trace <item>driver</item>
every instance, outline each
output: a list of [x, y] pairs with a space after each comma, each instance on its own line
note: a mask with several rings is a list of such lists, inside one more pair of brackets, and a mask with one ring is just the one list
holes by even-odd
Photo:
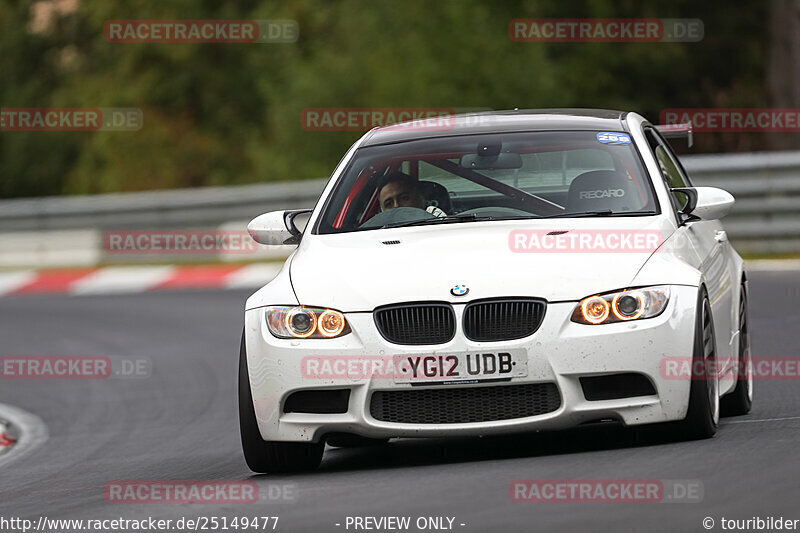
[[427, 206], [427, 202], [420, 190], [418, 181], [407, 175], [401, 172], [394, 172], [383, 177], [378, 187], [378, 198], [381, 211], [385, 211], [399, 207], [413, 207], [425, 210], [435, 216], [440, 217], [447, 216], [445, 212], [436, 206]]

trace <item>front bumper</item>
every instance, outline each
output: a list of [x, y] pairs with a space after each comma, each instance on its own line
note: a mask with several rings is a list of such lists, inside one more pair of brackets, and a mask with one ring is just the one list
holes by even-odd
[[[276, 339], [265, 326], [264, 308], [248, 310], [245, 315], [245, 331], [249, 374], [257, 420], [262, 437], [268, 441], [317, 441], [330, 433], [350, 433], [374, 438], [488, 435], [570, 427], [603, 419], [615, 419], [627, 425], [635, 425], [680, 420], [685, 417], [688, 407], [690, 380], [665, 377], [661, 366], [665, 357], [692, 357], [697, 287], [672, 286], [670, 301], [661, 316], [645, 320], [595, 326], [577, 324], [569, 320], [577, 302], [549, 303], [542, 324], [533, 335], [519, 340], [499, 342], [476, 342], [466, 339], [461, 330], [461, 320], [465, 303], [454, 306], [457, 322], [457, 335], [449, 343], [432, 346], [400, 346], [389, 343], [377, 332], [372, 313], [353, 313], [345, 314], [353, 332], [337, 339]], [[375, 391], [519, 385], [532, 383], [555, 383], [561, 398], [560, 406], [553, 412], [527, 417], [479, 422], [432, 424], [414, 424], [387, 422], [375, 419], [370, 412], [371, 397]], [[389, 357], [396, 354], [423, 355], [483, 351], [521, 350], [527, 354], [528, 374], [503, 383], [491, 383], [413, 386], [382, 377], [308, 377], [301, 365], [305, 357], [362, 358]], [[580, 377], [600, 376], [620, 373], [634, 373], [644, 375], [653, 385], [656, 394], [605, 400], [586, 400]], [[346, 412], [332, 414], [284, 412], [286, 398], [298, 390], [350, 390]]]

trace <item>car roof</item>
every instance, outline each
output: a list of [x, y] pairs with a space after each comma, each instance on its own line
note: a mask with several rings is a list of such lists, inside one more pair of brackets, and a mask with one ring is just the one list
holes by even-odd
[[496, 111], [453, 115], [428, 119], [421, 123], [412, 121], [373, 129], [365, 136], [362, 146], [369, 146], [394, 143], [417, 139], [463, 135], [506, 132], [572, 130], [627, 131], [624, 120], [628, 112], [615, 110], [589, 109], [536, 109]]

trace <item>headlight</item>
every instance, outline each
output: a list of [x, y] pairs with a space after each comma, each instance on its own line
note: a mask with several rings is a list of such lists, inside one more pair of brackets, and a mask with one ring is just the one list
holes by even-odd
[[265, 319], [269, 330], [276, 338], [332, 338], [341, 336], [352, 332], [341, 312], [329, 309], [298, 306], [271, 306], [266, 308]]
[[668, 286], [653, 287], [636, 289], [629, 289], [612, 293], [591, 296], [583, 299], [574, 310], [571, 320], [578, 323], [595, 325], [636, 320], [655, 317], [662, 313], [669, 301], [670, 291]]

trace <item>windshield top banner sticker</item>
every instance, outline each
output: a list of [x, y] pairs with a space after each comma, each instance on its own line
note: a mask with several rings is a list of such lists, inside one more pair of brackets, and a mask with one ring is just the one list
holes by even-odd
[[631, 140], [630, 136], [626, 134], [613, 132], [601, 132], [596, 135], [598, 141], [605, 144], [615, 145], [630, 144]]

